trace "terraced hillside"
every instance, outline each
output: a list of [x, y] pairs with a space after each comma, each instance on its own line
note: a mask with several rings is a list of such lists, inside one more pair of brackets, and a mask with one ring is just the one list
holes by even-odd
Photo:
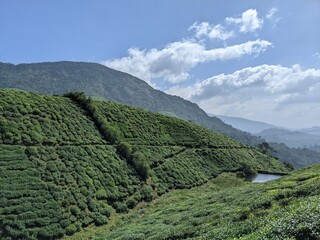
[[136, 206], [139, 202], [148, 201], [172, 189], [193, 187], [203, 184], [223, 171], [240, 171], [245, 166], [258, 170], [273, 172], [285, 172], [289, 170], [285, 165], [275, 159], [256, 150], [245, 146], [219, 134], [184, 121], [110, 102], [93, 101], [80, 94], [69, 94], [68, 97], [40, 95], [10, 90], [0, 90], [0, 239], [52, 239], [61, 237], [65, 234], [71, 235], [90, 225], [103, 225], [108, 223], [110, 215], [115, 212], [120, 213]]

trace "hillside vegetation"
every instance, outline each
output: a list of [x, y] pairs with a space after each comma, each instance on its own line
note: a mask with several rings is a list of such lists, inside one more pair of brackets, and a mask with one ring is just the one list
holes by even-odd
[[66, 234], [71, 235], [87, 226], [107, 224], [111, 214], [126, 212], [142, 201], [150, 201], [160, 195], [173, 189], [184, 189], [202, 185], [224, 171], [245, 171], [248, 167], [254, 171], [285, 172], [291, 170], [279, 161], [252, 148], [247, 147], [219, 134], [185, 121], [110, 102], [93, 101], [78, 93], [69, 94], [65, 97], [40, 95], [10, 90], [0, 90], [0, 214], [0, 239], [48, 239], [59, 238]]
[[111, 226], [90, 228], [69, 239], [95, 239], [100, 240], [115, 239], [119, 240], [130, 239], [134, 240], [155, 239], [159, 240], [170, 239], [218, 240], [233, 239], [246, 239], [250, 240], [269, 239], [288, 239], [315, 240], [320, 238], [320, 165], [315, 165], [295, 172], [280, 179], [262, 184], [243, 181], [229, 173], [224, 173], [202, 186], [186, 190], [174, 190], [147, 205], [140, 205], [130, 213], [121, 217], [114, 217]]
[[[51, 94], [62, 94], [74, 91], [84, 92], [88, 95], [101, 99], [105, 99], [130, 105], [136, 107], [173, 116], [194, 122], [195, 123], [233, 138], [242, 143], [252, 146], [257, 146], [266, 140], [234, 128], [215, 117], [210, 117], [200, 108], [195, 104], [176, 96], [172, 96], [151, 87], [145, 82], [137, 78], [125, 73], [117, 71], [96, 63], [74, 62], [54, 62], [52, 63], [18, 64], [19, 65], [0, 63], [0, 87], [5, 88], [14, 88], [38, 93]], [[311, 163], [320, 163], [320, 154], [309, 149], [293, 149], [273, 142], [273, 149], [272, 154], [277, 157], [282, 161], [289, 162], [298, 167]]]

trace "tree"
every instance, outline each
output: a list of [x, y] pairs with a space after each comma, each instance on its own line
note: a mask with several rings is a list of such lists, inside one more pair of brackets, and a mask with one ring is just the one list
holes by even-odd
[[131, 160], [132, 148], [130, 144], [126, 142], [120, 142], [117, 146], [117, 150], [120, 156], [121, 156], [127, 160], [128, 161], [130, 161]]
[[138, 152], [134, 154], [133, 157], [132, 163], [135, 169], [142, 179], [145, 180], [149, 177], [150, 171], [150, 166], [148, 162], [146, 161], [145, 157], [142, 153]]

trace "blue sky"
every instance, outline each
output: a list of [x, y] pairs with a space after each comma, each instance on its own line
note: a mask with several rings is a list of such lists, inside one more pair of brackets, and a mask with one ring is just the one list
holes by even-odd
[[220, 1], [208, 0], [139, 0], [115, 1], [93, 0], [0, 0], [0, 61], [14, 63], [57, 61], [63, 60], [97, 62], [132, 74], [146, 81], [154, 87], [172, 94], [179, 95], [196, 103], [209, 113], [243, 117], [289, 127], [307, 127], [320, 124], [320, 27], [320, 0], [314, 0], [231, 0]]

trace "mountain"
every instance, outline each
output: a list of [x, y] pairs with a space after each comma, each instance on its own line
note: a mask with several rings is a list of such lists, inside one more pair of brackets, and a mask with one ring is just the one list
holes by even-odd
[[126, 212], [141, 202], [147, 202], [173, 189], [186, 189], [201, 185], [223, 172], [237, 172], [245, 175], [256, 171], [279, 172], [285, 173], [291, 170], [287, 165], [258, 150], [244, 145], [220, 134], [186, 121], [108, 101], [95, 101], [79, 93], [69, 93], [65, 97], [41, 95], [18, 91], [0, 89], [0, 239], [57, 239], [66, 234], [71, 235], [90, 225], [103, 225], [108, 223], [110, 216]]
[[[5, 88], [13, 88], [38, 93], [51, 94], [62, 94], [74, 91], [84, 92], [88, 95], [100, 99], [106, 99], [140, 108], [173, 116], [190, 121], [233, 138], [245, 144], [252, 146], [257, 146], [265, 141], [265, 140], [234, 128], [215, 117], [210, 117], [200, 108], [195, 104], [176, 96], [172, 96], [164, 93], [151, 87], [145, 82], [126, 73], [120, 72], [95, 63], [75, 62], [53, 62], [48, 63], [20, 64], [16, 65], [4, 63], [0, 63], [0, 87]], [[300, 149], [292, 149], [273, 143], [273, 154], [282, 160], [293, 164], [297, 167], [306, 162], [310, 162], [315, 163], [320, 162], [320, 154], [316, 152], [309, 150], [308, 154], [302, 153], [300, 155], [294, 154]]]
[[315, 127], [307, 128], [299, 129], [298, 131], [314, 135], [320, 136], [320, 127], [318, 126], [313, 126]]
[[178, 117], [196, 121], [199, 119], [207, 117], [206, 113], [195, 104], [185, 100], [179, 97], [168, 95], [151, 87], [145, 82], [128, 74], [114, 70], [99, 64], [93, 63], [71, 62], [57, 62], [53, 63], [21, 64], [17, 65], [7, 64], [0, 63], [0, 88], [10, 88], [21, 89], [26, 91], [47, 94], [62, 94], [74, 91], [84, 92], [90, 96], [94, 96], [126, 104], [156, 112], [166, 112], [171, 113]]
[[220, 240], [229, 239], [241, 239], [245, 240], [254, 239], [319, 239], [320, 233], [320, 165], [315, 165], [294, 172], [277, 180], [261, 184], [241, 181], [231, 174], [222, 174], [202, 186], [186, 190], [174, 190], [163, 196], [146, 206], [141, 205], [140, 207], [118, 219], [114, 219], [112, 228], [108, 227], [89, 228], [88, 231], [78, 233], [66, 240], [101, 239], [99, 240], [116, 239], [122, 240], [127, 239], [208, 239]]
[[233, 127], [242, 131], [248, 132], [252, 134], [255, 134], [267, 129], [274, 128], [278, 128], [277, 126], [263, 122], [250, 120], [238, 117], [232, 117], [220, 115], [215, 116], [218, 117], [220, 119], [225, 123], [232, 126]]
[[284, 129], [276, 128], [271, 128], [273, 129], [268, 129], [264, 130], [257, 134], [258, 135], [270, 142], [284, 143], [285, 144], [290, 147], [300, 148], [303, 147], [307, 147], [307, 148], [311, 147], [315, 145], [320, 145], [320, 135], [313, 135], [308, 133], [296, 131], [292, 131]]

